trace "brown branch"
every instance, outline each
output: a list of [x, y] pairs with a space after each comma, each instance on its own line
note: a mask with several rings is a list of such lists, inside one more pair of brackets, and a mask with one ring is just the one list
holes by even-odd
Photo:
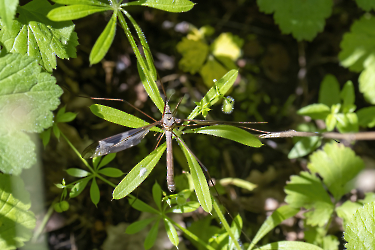
[[298, 137], [321, 136], [319, 137], [330, 139], [334, 139], [351, 141], [358, 140], [375, 140], [375, 131], [364, 132], [352, 133], [348, 133], [326, 132], [322, 133], [316, 132], [301, 132], [293, 130], [287, 130], [289, 131], [273, 132], [266, 134], [259, 135], [259, 138], [263, 139], [274, 138]]

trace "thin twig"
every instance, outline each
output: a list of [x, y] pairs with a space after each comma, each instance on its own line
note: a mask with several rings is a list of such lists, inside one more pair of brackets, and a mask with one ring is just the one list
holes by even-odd
[[360, 140], [375, 140], [375, 131], [362, 132], [354, 133], [348, 133], [326, 132], [321, 133], [317, 132], [303, 132], [292, 130], [287, 130], [289, 131], [273, 132], [266, 134], [259, 135], [259, 138], [263, 139], [274, 138], [298, 137], [302, 137], [319, 136], [323, 138], [332, 139], [351, 141]]

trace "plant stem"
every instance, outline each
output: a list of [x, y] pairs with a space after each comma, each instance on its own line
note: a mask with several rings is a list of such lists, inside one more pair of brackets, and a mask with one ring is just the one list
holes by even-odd
[[53, 201], [44, 217], [41, 223], [35, 232], [31, 240], [31, 242], [36, 242], [39, 237], [43, 231], [47, 223], [54, 211], [53, 206], [54, 208], [54, 204], [57, 202], [57, 198], [55, 201]]

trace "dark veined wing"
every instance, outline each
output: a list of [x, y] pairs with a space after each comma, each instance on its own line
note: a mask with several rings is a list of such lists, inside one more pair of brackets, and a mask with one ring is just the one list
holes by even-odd
[[123, 133], [118, 134], [101, 140], [92, 144], [85, 149], [82, 154], [82, 158], [91, 158], [121, 151], [136, 145], [140, 143], [143, 138], [147, 135], [151, 128], [158, 124], [160, 122], [155, 122], [155, 123], [145, 126], [138, 128], [132, 129]]

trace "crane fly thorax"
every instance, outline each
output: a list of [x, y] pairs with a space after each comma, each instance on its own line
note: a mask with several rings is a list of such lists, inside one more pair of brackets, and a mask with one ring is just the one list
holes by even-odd
[[181, 122], [181, 120], [179, 119], [174, 118], [172, 113], [168, 104], [166, 104], [164, 115], [162, 120], [163, 122], [163, 126], [166, 130], [170, 131], [174, 130], [173, 129], [176, 125], [177, 124]]

